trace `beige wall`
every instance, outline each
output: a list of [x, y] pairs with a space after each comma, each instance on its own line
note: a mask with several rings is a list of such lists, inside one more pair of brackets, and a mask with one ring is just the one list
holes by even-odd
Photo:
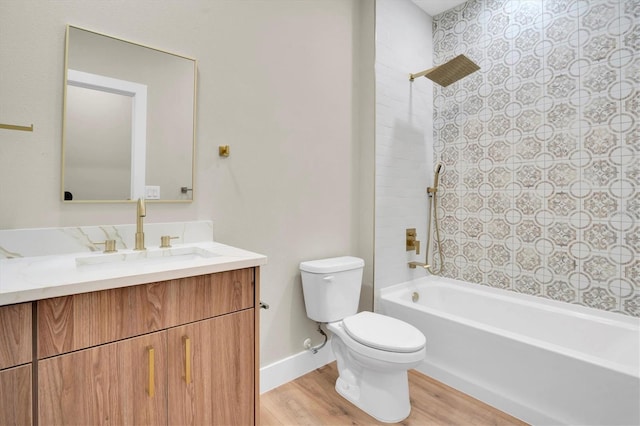
[[[373, 2], [364, 0], [164, 1], [109, 2], [99, 1], [22, 1], [0, 0], [0, 56], [3, 65], [0, 80], [0, 123], [34, 124], [34, 133], [0, 131], [0, 229], [81, 225], [133, 223], [134, 204], [64, 205], [59, 201], [64, 30], [69, 23], [199, 59], [199, 72], [195, 202], [188, 204], [154, 204], [147, 207], [147, 222], [213, 219], [216, 240], [269, 255], [269, 264], [262, 271], [262, 298], [272, 306], [262, 317], [262, 365], [267, 364], [301, 351], [303, 339], [315, 335], [315, 324], [306, 318], [297, 267], [301, 260], [352, 253], [372, 259], [372, 228], [361, 229], [360, 215], [372, 215], [373, 206], [362, 205], [372, 198], [372, 189], [361, 177], [372, 176], [373, 162], [361, 162], [374, 140], [361, 137], [364, 127], [373, 125], [373, 118], [360, 107], [360, 83], [373, 83], [373, 67], [360, 67], [361, 51], [368, 52], [374, 39], [360, 37], [361, 28], [372, 32]], [[231, 156], [225, 160], [217, 157], [217, 145], [231, 145]], [[372, 16], [363, 28], [361, 8]], [[371, 197], [361, 196], [362, 189], [371, 192]]]

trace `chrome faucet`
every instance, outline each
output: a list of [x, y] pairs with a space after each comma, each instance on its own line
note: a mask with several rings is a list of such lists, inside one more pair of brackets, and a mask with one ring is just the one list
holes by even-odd
[[139, 198], [137, 202], [136, 224], [135, 245], [134, 250], [146, 250], [144, 241], [143, 220], [146, 215], [146, 208], [144, 198]]

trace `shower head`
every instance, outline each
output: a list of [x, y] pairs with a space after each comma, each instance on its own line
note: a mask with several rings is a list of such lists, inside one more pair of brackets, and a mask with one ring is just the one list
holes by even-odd
[[480, 69], [480, 67], [464, 55], [461, 54], [445, 63], [427, 70], [414, 74], [410, 74], [410, 80], [412, 81], [418, 77], [424, 76], [429, 79], [442, 86], [445, 87], [455, 82]]
[[442, 163], [437, 163], [436, 168], [435, 166], [434, 181], [433, 187], [427, 187], [427, 193], [429, 197], [434, 196], [438, 189], [439, 175], [441, 171], [443, 166]]
[[439, 176], [443, 166], [442, 163], [438, 163], [436, 166], [434, 176], [434, 187], [437, 191], [438, 186]]

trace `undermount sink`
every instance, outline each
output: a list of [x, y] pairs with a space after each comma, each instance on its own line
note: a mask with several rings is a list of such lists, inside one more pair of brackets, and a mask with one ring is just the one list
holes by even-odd
[[97, 255], [77, 257], [75, 260], [76, 266], [99, 265], [118, 263], [121, 264], [143, 264], [193, 260], [220, 256], [216, 253], [198, 246], [186, 246], [188, 247], [166, 248], [157, 248], [138, 251], [124, 251], [113, 253], [105, 253]]

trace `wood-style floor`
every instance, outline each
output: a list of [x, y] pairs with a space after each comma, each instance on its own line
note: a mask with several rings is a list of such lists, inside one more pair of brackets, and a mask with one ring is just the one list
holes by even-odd
[[[338, 395], [333, 386], [338, 376], [335, 362], [261, 395], [261, 425], [384, 425], [366, 414]], [[411, 370], [409, 374], [409, 381], [412, 410], [410, 416], [399, 424], [406, 425], [458, 425], [462, 426], [475, 425], [527, 425], [521, 421], [418, 372]]]

